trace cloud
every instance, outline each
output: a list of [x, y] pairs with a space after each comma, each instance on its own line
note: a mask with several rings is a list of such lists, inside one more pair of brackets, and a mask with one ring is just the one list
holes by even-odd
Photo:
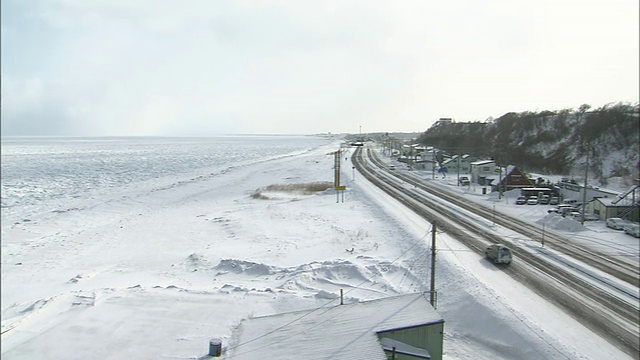
[[581, 2], [566, 0], [525, 3], [502, 0], [430, 2], [412, 1], [247, 2], [192, 0], [176, 5], [174, 1], [38, 0], [26, 5], [22, 1], [2, 1], [2, 74], [13, 83], [3, 86], [2, 126], [5, 131], [43, 132], [42, 119], [56, 113], [57, 133], [97, 135], [148, 135], [239, 133], [303, 133], [368, 131], [423, 131], [441, 116], [471, 121], [514, 111], [573, 107], [586, 102], [596, 106], [615, 101], [638, 101], [638, 3], [624, 0]]

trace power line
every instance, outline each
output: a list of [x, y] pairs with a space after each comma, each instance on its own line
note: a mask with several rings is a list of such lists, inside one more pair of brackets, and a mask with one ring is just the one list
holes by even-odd
[[[292, 320], [264, 334], [252, 339], [229, 348], [227, 351], [233, 350], [266, 337], [279, 331], [299, 321], [317, 311], [327, 307], [338, 299], [333, 299], [328, 302], [316, 308], [311, 310]], [[414, 248], [419, 245], [424, 238], [431, 232], [431, 227], [426, 234], [392, 261], [389, 265], [393, 264]], [[316, 325], [309, 328], [306, 328], [299, 332], [277, 342], [273, 342], [267, 345], [235, 355], [237, 356], [261, 349], [265, 347], [273, 345], [296, 336], [311, 328], [315, 327]], [[359, 288], [366, 283], [371, 281], [382, 274], [373, 274], [375, 275], [364, 280], [359, 284], [344, 293], [347, 294]], [[331, 318], [325, 321], [325, 322], [331, 319]]]

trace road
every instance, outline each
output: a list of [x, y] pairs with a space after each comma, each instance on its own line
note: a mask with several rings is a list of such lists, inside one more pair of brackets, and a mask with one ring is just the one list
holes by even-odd
[[547, 230], [545, 234], [545, 247], [533, 247], [514, 242], [489, 229], [477, 219], [482, 219], [526, 237], [539, 239], [543, 230], [533, 223], [495, 212], [476, 203], [471, 203], [458, 194], [449, 192], [405, 171], [391, 170], [370, 147], [360, 147], [353, 153], [353, 163], [358, 171], [371, 182], [427, 220], [436, 222], [437, 226], [476, 252], [483, 254], [487, 245], [493, 243], [508, 244], [517, 260], [508, 266], [502, 266], [504, 271], [577, 318], [585, 325], [634, 358], [639, 358], [640, 347], [639, 314], [639, 267], [637, 263], [618, 258], [613, 258], [576, 245], [566, 236]]

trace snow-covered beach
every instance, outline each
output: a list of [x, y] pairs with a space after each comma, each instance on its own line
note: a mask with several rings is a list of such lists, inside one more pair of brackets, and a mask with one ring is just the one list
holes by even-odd
[[[233, 345], [233, 329], [245, 318], [294, 310], [313, 309], [336, 301], [342, 288], [347, 303], [429, 290], [429, 224], [386, 196], [352, 170], [346, 154], [343, 165], [344, 202], [338, 200], [334, 191], [303, 192], [312, 183], [333, 182], [333, 152], [339, 148], [339, 140], [322, 140], [300, 151], [275, 153], [249, 163], [239, 156], [236, 164], [208, 174], [177, 173], [171, 177], [163, 176], [163, 183], [153, 183], [153, 179], [127, 185], [125, 193], [103, 187], [101, 193], [75, 198], [73, 206], [2, 217], [2, 358], [11, 359], [165, 358], [178, 359], [205, 358], [210, 338], [221, 338], [224, 350]], [[594, 333], [445, 234], [439, 232], [437, 273], [438, 311], [445, 320], [445, 359], [624, 359], [629, 357]], [[541, 218], [542, 207], [520, 207], [525, 210]], [[497, 207], [513, 209], [515, 204], [496, 202]], [[290, 184], [298, 184], [290, 188], [273, 186]], [[609, 231], [598, 226], [590, 231]]]

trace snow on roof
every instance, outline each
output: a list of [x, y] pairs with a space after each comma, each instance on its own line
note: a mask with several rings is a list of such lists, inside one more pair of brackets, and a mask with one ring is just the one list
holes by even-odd
[[435, 311], [422, 293], [413, 294], [329, 307], [251, 318], [243, 321], [235, 332], [226, 358], [235, 360], [254, 359], [324, 359], [328, 358], [386, 360], [382, 345], [375, 333], [444, 322], [443, 318]]
[[[608, 207], [628, 207], [633, 205], [633, 203], [632, 199], [624, 199], [620, 200], [619, 201], [617, 197], [607, 197], [605, 198], [601, 197], [597, 197], [593, 199], [596, 200]], [[617, 204], [613, 204], [614, 200], [618, 200]]]
[[482, 165], [494, 163], [494, 160], [479, 160], [481, 161], [472, 162], [471, 165], [476, 165], [474, 166], [481, 165]]

